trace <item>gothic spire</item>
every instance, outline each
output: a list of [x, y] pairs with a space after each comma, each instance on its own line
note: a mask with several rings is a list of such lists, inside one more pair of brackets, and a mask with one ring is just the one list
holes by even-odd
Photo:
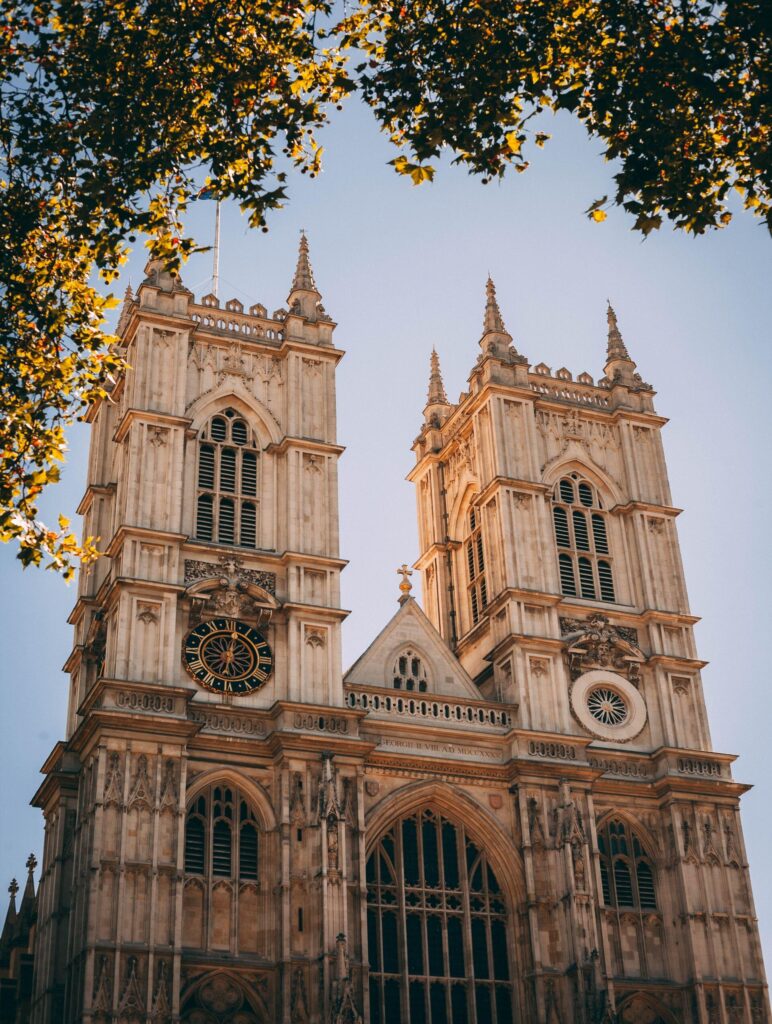
[[607, 377], [612, 380], [619, 374], [623, 376], [631, 374], [636, 365], [631, 358], [628, 352], [619, 329], [616, 314], [608, 299], [607, 301], [607, 316], [608, 330], [607, 353], [605, 371]]
[[122, 333], [129, 318], [129, 313], [134, 300], [133, 291], [130, 284], [128, 284], [125, 292], [120, 314], [116, 330], [118, 334]]
[[614, 359], [619, 359], [630, 360], [629, 354], [627, 350], [618, 327], [617, 317], [613, 308], [607, 299], [608, 344], [607, 347], [607, 361]]
[[291, 290], [292, 292], [299, 291], [317, 291], [309, 256], [309, 247], [307, 238], [304, 231], [301, 231], [297, 264]]
[[19, 888], [17, 880], [13, 878], [8, 888], [10, 896], [9, 904], [3, 930], [0, 936], [0, 951], [7, 951], [13, 936], [17, 919], [16, 898]]
[[451, 407], [446, 394], [442, 378], [439, 359], [436, 349], [433, 348], [430, 359], [430, 375], [427, 402], [424, 408], [424, 419], [426, 424], [436, 428], [447, 416]]
[[436, 404], [449, 404], [446, 394], [442, 377], [439, 358], [435, 348], [433, 347], [430, 359], [430, 374], [427, 404], [431, 405]]
[[321, 296], [316, 286], [310, 262], [308, 240], [303, 230], [300, 239], [297, 263], [288, 302], [290, 313], [303, 317], [308, 320], [328, 319], [320, 302]]
[[498, 304], [494, 282], [489, 274], [486, 284], [486, 303], [483, 328], [483, 336], [489, 333], [507, 333], [500, 311]]

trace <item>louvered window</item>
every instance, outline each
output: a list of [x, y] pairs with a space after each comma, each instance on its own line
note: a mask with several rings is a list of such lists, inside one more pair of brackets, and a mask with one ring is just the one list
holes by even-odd
[[256, 509], [254, 504], [250, 502], [243, 502], [241, 508], [240, 542], [241, 546], [254, 548], [256, 545]]
[[553, 521], [556, 545], [558, 549], [558, 563], [561, 591], [566, 596], [579, 596], [588, 600], [616, 601], [605, 513], [602, 501], [596, 487], [574, 473], [558, 482], [553, 495]]
[[626, 823], [619, 819], [613, 819], [605, 824], [598, 832], [598, 845], [600, 856], [602, 895], [604, 906], [645, 910], [656, 909], [657, 905], [654, 872], [651, 861], [638, 837]]
[[563, 595], [576, 596], [576, 585], [573, 561], [569, 555], [565, 554], [559, 554], [559, 564], [561, 583], [561, 587]]
[[509, 915], [502, 891], [485, 853], [470, 839], [463, 828], [431, 809], [426, 809], [396, 822], [378, 841], [366, 864], [368, 946], [370, 974], [370, 1024], [467, 1024], [476, 1018], [477, 1024], [514, 1024], [514, 1016]]
[[[185, 830], [185, 873], [215, 877], [232, 877], [237, 863], [239, 878], [257, 880], [259, 863], [258, 859], [259, 841], [258, 824], [254, 813], [245, 797], [229, 785], [215, 785], [197, 797], [187, 812]], [[235, 818], [237, 806], [239, 810], [238, 826]]]
[[485, 576], [485, 560], [481, 518], [480, 510], [472, 507], [468, 515], [468, 534], [465, 544], [467, 571], [467, 579], [472, 625], [478, 624], [488, 604], [487, 582]]
[[259, 454], [255, 438], [247, 423], [231, 408], [214, 417], [203, 431], [198, 454], [196, 514], [196, 539], [253, 548], [258, 547], [259, 508]]

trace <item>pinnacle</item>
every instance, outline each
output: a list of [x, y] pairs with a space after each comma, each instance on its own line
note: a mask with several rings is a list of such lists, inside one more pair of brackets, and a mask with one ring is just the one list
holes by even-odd
[[430, 376], [427, 400], [427, 405], [440, 404], [449, 404], [445, 390], [441, 372], [439, 357], [434, 347], [430, 358]]
[[619, 329], [615, 312], [608, 299], [607, 301], [608, 342], [607, 349], [607, 362], [614, 360], [624, 360], [630, 362], [632, 361], [626, 348]]
[[483, 328], [483, 335], [490, 333], [506, 333], [506, 329], [499, 309], [494, 282], [489, 274], [486, 284], [486, 303]]
[[292, 292], [300, 290], [317, 292], [309, 257], [309, 247], [307, 238], [304, 231], [301, 231], [297, 264], [291, 290]]

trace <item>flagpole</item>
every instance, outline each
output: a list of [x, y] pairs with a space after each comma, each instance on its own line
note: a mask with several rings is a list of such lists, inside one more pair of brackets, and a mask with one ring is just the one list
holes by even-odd
[[216, 298], [219, 298], [218, 292], [219, 288], [219, 265], [220, 243], [220, 201], [218, 200], [216, 204], [215, 234], [214, 239], [213, 266], [213, 274], [212, 278], [213, 288], [213, 293]]

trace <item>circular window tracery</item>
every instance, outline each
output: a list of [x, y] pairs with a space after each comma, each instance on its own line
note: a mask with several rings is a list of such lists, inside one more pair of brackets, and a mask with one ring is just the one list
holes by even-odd
[[592, 690], [587, 697], [587, 706], [590, 713], [597, 721], [606, 726], [618, 726], [625, 722], [628, 716], [628, 709], [626, 701], [618, 692], [608, 687], [602, 686]]
[[606, 670], [590, 670], [575, 680], [570, 691], [570, 707], [575, 718], [591, 735], [603, 740], [619, 743], [625, 743], [635, 738], [643, 730], [647, 720], [646, 704], [641, 694], [635, 686], [619, 674]]

